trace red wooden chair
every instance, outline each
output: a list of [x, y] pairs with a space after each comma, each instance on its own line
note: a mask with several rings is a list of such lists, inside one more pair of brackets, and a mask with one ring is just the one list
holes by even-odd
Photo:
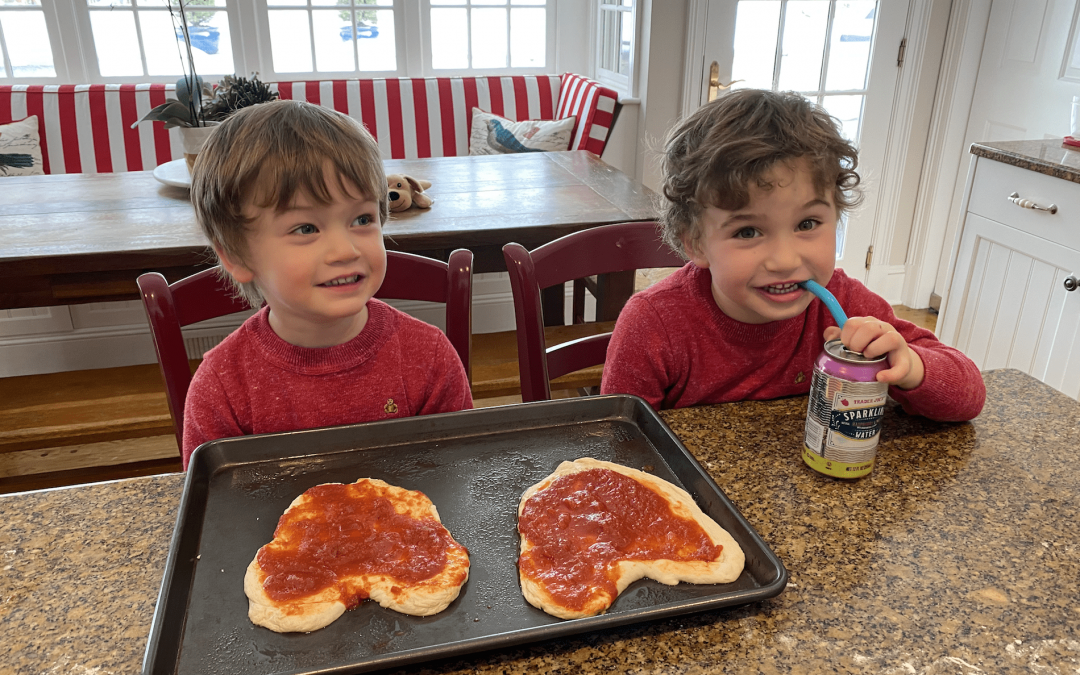
[[681, 267], [686, 263], [662, 241], [655, 221], [607, 225], [573, 233], [529, 251], [516, 242], [504, 245], [503, 252], [510, 279], [515, 309], [521, 394], [523, 402], [546, 400], [551, 398], [550, 380], [575, 371], [604, 362], [611, 333], [590, 336], [546, 348], [540, 291], [545, 288], [594, 275], [648, 268]]
[[[245, 302], [235, 298], [229, 285], [218, 276], [216, 267], [169, 284], [161, 274], [154, 272], [142, 274], [137, 280], [149, 319], [156, 352], [166, 388], [167, 401], [173, 420], [178, 445], [182, 447], [184, 402], [192, 377], [181, 328], [197, 322], [249, 309]], [[471, 334], [472, 252], [464, 248], [451, 252], [449, 263], [403, 252], [388, 251], [386, 277], [377, 294], [377, 298], [438, 302], [446, 304], [446, 334], [460, 357], [468, 375], [470, 371]]]

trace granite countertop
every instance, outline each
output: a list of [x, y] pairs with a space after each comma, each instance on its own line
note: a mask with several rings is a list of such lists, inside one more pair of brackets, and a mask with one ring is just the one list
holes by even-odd
[[1032, 140], [989, 142], [976, 142], [971, 145], [970, 150], [972, 154], [1080, 184], [1080, 147], [1065, 146], [1059, 139], [1046, 139], [1044, 140]]
[[[408, 668], [397, 672], [564, 673], [950, 673], [1075, 673], [1080, 667], [1080, 471], [1076, 471], [1076, 450], [1080, 445], [1080, 404], [1017, 370], [985, 372], [988, 394], [985, 410], [973, 423], [942, 424], [908, 416], [895, 407], [887, 411], [876, 470], [867, 478], [847, 483], [816, 474], [799, 461], [806, 397], [665, 411], [663, 417], [782, 560], [791, 576], [787, 589], [777, 597], [746, 606], [613, 629]], [[183, 484], [181, 474], [168, 475], [0, 497], [0, 673], [102, 674], [139, 672]]]

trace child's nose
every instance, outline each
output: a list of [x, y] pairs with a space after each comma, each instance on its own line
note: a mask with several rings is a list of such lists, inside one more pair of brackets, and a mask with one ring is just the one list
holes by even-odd
[[352, 260], [359, 256], [359, 251], [352, 237], [349, 237], [349, 228], [332, 228], [328, 239], [327, 256], [329, 263]]
[[779, 272], [792, 271], [796, 269], [801, 265], [802, 257], [797, 247], [792, 242], [784, 241], [780, 241], [772, 247], [771, 254], [768, 258], [766, 264], [770, 271]]

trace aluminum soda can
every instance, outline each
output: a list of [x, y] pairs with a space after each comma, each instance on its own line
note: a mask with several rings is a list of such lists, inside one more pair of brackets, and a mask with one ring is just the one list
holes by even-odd
[[862, 353], [849, 350], [838, 339], [828, 341], [814, 364], [804, 435], [803, 461], [817, 472], [840, 478], [858, 478], [869, 474], [873, 469], [889, 384], [875, 381], [877, 373], [888, 368], [887, 355], [871, 359], [864, 357]]

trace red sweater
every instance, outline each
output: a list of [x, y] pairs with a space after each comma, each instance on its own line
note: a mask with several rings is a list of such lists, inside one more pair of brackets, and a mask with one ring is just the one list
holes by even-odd
[[[755, 325], [735, 321], [722, 312], [711, 295], [709, 272], [690, 263], [664, 280], [633, 296], [619, 315], [607, 353], [601, 393], [627, 393], [640, 396], [657, 409], [748, 400], [762, 400], [809, 393], [814, 361], [822, 353], [824, 328], [837, 325], [822, 302], [815, 298], [803, 314], [787, 320]], [[838, 268], [827, 286], [850, 317], [873, 316], [894, 325], [925, 364], [925, 378], [920, 386], [907, 391], [891, 386], [888, 393], [910, 413], [942, 421], [963, 421], [979, 415], [985, 400], [985, 386], [976, 365], [962, 353], [939, 342], [932, 332], [896, 317], [888, 303]]]
[[281, 340], [268, 324], [268, 307], [254, 315], [216, 347], [207, 352], [193, 379], [186, 398], [182, 456], [185, 470], [192, 452], [202, 443], [219, 438], [307, 429], [469, 409], [472, 405], [471, 390], [461, 360], [445, 335], [437, 328], [409, 316], [375, 299], [368, 302], [369, 320], [359, 335], [345, 344], [324, 348], [302, 348]]

